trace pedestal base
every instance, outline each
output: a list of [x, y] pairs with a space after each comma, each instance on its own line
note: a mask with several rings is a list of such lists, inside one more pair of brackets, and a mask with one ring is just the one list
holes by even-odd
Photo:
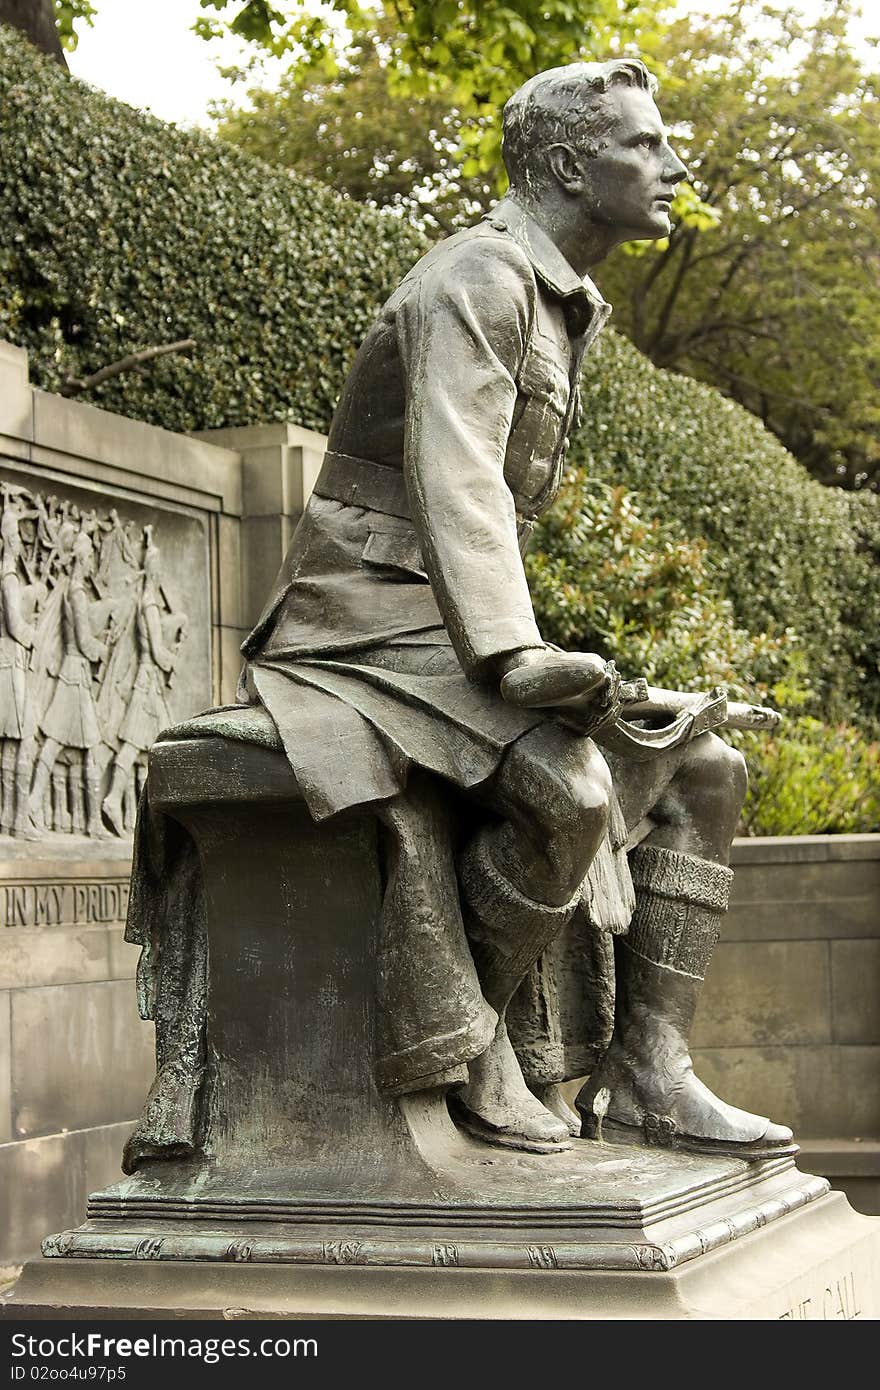
[[854, 1320], [880, 1316], [880, 1230], [876, 1221], [853, 1213], [842, 1194], [829, 1194], [767, 1226], [672, 1270], [597, 1271], [554, 1269], [500, 1269], [196, 1263], [177, 1261], [51, 1259], [30, 1262], [3, 1314], [7, 1319], [173, 1319], [177, 1318], [256, 1319], [565, 1319]]

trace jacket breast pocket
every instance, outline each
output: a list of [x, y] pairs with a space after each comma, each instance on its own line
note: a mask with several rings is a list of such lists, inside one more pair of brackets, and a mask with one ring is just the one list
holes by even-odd
[[568, 376], [558, 361], [533, 347], [526, 355], [517, 383], [520, 394], [508, 443], [505, 465], [505, 477], [516, 498], [527, 502], [538, 496], [553, 474], [555, 458], [561, 445], [570, 392]]
[[363, 548], [362, 559], [365, 566], [382, 574], [385, 579], [392, 582], [428, 582], [420, 547], [416, 535], [411, 531], [384, 530], [371, 532]]

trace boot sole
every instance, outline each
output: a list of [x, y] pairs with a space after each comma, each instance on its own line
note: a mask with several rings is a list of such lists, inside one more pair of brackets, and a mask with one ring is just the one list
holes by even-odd
[[[798, 1155], [800, 1148], [796, 1142], [770, 1144], [760, 1140], [745, 1142], [729, 1140], [716, 1140], [678, 1133], [671, 1135], [668, 1141], [660, 1142], [647, 1136], [644, 1127], [605, 1119], [602, 1124], [602, 1141], [613, 1144], [640, 1147], [661, 1148], [704, 1155], [740, 1158], [747, 1161], [758, 1161]], [[594, 1115], [584, 1115], [582, 1134], [584, 1138], [597, 1139], [598, 1124]]]
[[531, 1139], [513, 1132], [500, 1130], [490, 1125], [479, 1117], [453, 1101], [449, 1101], [450, 1112], [456, 1125], [474, 1137], [494, 1146], [526, 1152], [542, 1154], [555, 1154], [569, 1151], [573, 1146], [571, 1139], [566, 1138], [558, 1141], [544, 1141]]

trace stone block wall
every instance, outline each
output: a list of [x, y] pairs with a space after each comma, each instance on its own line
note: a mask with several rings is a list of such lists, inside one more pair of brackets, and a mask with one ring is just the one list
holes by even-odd
[[34, 847], [26, 867], [4, 841], [0, 850], [0, 1268], [31, 1254], [48, 1230], [82, 1209], [89, 1190], [116, 1177], [130, 1118], [138, 1113], [153, 1072], [153, 1027], [139, 1020], [133, 983], [138, 952], [122, 940], [131, 850], [125, 842], [110, 842], [102, 847], [102, 860], [89, 855], [89, 842], [80, 839], [67, 846]]
[[801, 1166], [815, 1169], [846, 1190], [857, 1209], [880, 1213], [880, 834], [740, 840], [735, 843], [732, 860], [735, 871], [733, 903], [707, 977], [693, 1038], [697, 1069], [703, 1080], [727, 1100], [792, 1125], [805, 1151]]
[[[0, 833], [0, 1270], [32, 1254], [45, 1234], [80, 1221], [88, 1192], [116, 1180], [123, 1143], [153, 1078], [153, 1027], [138, 1018], [134, 979], [138, 951], [122, 941], [131, 851], [130, 835], [104, 841], [51, 828], [34, 844]], [[239, 645], [258, 615], [323, 459], [324, 437], [288, 424], [208, 433], [202, 437], [181, 436], [30, 387], [26, 353], [0, 341], [0, 482], [32, 512], [35, 498], [47, 501], [50, 521], [95, 514], [95, 554], [115, 510], [141, 556], [146, 526], [162, 554], [162, 579], [168, 606], [187, 614], [189, 633], [168, 699], [172, 718], [182, 718], [210, 705], [233, 701], [241, 664]], [[52, 560], [52, 579], [59, 573], [51, 545], [34, 548], [30, 564]]]

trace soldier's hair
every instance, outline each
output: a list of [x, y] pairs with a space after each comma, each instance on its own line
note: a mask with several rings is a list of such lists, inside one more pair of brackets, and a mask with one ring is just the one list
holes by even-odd
[[602, 63], [575, 63], [545, 71], [531, 78], [513, 94], [504, 107], [502, 152], [510, 183], [513, 189], [540, 174], [544, 153], [551, 145], [577, 143], [580, 148], [595, 154], [601, 147], [602, 138], [614, 123], [604, 98], [610, 86], [621, 85], [639, 88], [653, 96], [658, 84], [640, 59], [619, 59]]

